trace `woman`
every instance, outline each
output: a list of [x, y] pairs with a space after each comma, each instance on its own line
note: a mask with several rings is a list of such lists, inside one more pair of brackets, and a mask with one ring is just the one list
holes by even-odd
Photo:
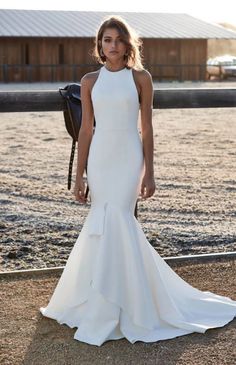
[[[133, 344], [137, 341], [152, 342], [197, 332], [204, 333], [207, 329], [224, 326], [236, 316], [236, 301], [207, 291], [201, 291], [191, 286], [176, 274], [146, 239], [141, 227], [134, 215], [135, 205], [140, 193], [143, 200], [151, 197], [155, 191], [155, 185], [153, 167], [153, 145], [152, 112], [153, 91], [151, 75], [143, 68], [139, 51], [141, 44], [135, 33], [121, 17], [111, 16], [101, 24], [96, 37], [95, 52], [102, 66], [99, 71], [88, 73], [81, 80], [81, 92], [83, 115], [82, 125], [78, 141], [79, 149], [74, 194], [77, 201], [86, 204], [85, 187], [83, 176], [87, 160], [87, 182], [90, 189], [91, 207], [79, 236], [70, 254], [60, 279], [46, 308], [40, 308], [41, 313], [71, 327], [77, 327], [74, 339], [94, 345], [101, 346], [105, 341], [126, 338]], [[141, 118], [141, 139], [138, 130], [138, 123], [139, 109]], [[95, 133], [93, 134], [94, 116], [96, 121]]]

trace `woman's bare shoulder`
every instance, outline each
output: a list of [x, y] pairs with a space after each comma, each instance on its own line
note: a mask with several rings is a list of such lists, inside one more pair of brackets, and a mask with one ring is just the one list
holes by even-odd
[[152, 77], [149, 71], [145, 69], [138, 70], [134, 69], [133, 70], [135, 77], [136, 75], [137, 81], [138, 79], [141, 83], [146, 82], [150, 82], [148, 81], [152, 80]]
[[92, 87], [96, 80], [99, 74], [100, 70], [98, 70], [96, 71], [90, 72], [85, 74], [81, 79], [81, 85], [86, 86], [90, 88]]

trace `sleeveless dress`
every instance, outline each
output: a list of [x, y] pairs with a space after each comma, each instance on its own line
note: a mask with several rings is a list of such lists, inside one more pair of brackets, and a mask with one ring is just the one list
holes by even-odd
[[59, 281], [47, 306], [39, 309], [42, 314], [72, 328], [77, 327], [73, 339], [100, 347], [105, 341], [125, 338], [132, 344], [137, 341], [150, 342], [172, 338], [196, 332], [203, 333], [209, 328], [222, 327], [236, 316], [236, 302], [230, 298], [194, 288], [177, 275], [146, 239], [141, 227], [134, 215], [135, 204], [141, 188], [141, 179], [144, 167], [143, 149], [138, 129], [139, 100], [132, 70], [127, 68], [113, 72], [102, 66], [98, 77], [93, 87], [91, 95], [96, 123], [96, 128], [90, 145], [87, 163], [87, 176], [91, 197], [91, 206], [81, 231], [69, 256]]

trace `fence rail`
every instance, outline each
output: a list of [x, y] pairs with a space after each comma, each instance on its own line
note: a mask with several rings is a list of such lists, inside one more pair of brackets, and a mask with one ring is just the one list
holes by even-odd
[[[101, 66], [97, 64], [25, 64], [27, 65], [19, 64], [0, 64], [0, 81], [5, 83], [12, 82], [35, 82], [39, 81], [52, 82], [76, 80], [80, 80], [81, 76], [87, 72], [97, 70]], [[222, 79], [224, 75], [223, 70], [223, 65], [211, 64], [213, 65], [201, 64], [175, 64], [145, 63], [145, 68], [150, 71], [154, 78], [159, 81], [164, 80], [176, 80], [180, 81], [187, 80], [204, 80], [208, 79], [210, 75], [208, 71], [213, 70], [215, 75]]]
[[[12, 82], [39, 82], [37, 81], [45, 82], [72, 81], [80, 80], [85, 73], [99, 69], [101, 65], [97, 64], [19, 64], [0, 64], [0, 81], [5, 83]], [[211, 76], [215, 76], [222, 80], [231, 76], [236, 76], [236, 72], [232, 69], [230, 72], [224, 70], [224, 66], [229, 66], [229, 63], [221, 64], [173, 64], [147, 63], [143, 65], [153, 75], [153, 79], [158, 81], [171, 80], [179, 81], [190, 80], [198, 80], [204, 81], [211, 78]]]
[[[157, 109], [200, 108], [231, 107], [236, 107], [236, 88], [198, 88], [200, 89], [192, 88], [168, 88], [164, 89], [154, 89], [153, 109]], [[66, 104], [57, 90], [50, 90], [48, 91], [0, 91], [0, 112], [4, 113], [13, 112], [61, 111], [66, 110]]]

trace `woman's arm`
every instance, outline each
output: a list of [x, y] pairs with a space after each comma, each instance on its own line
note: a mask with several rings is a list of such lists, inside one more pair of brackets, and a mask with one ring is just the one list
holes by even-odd
[[76, 200], [82, 203], [86, 203], [85, 192], [85, 185], [83, 181], [83, 174], [86, 166], [89, 150], [90, 145], [93, 134], [94, 119], [94, 115], [92, 103], [91, 98], [91, 88], [94, 81], [94, 75], [86, 74], [81, 80], [81, 94], [82, 116], [82, 120], [78, 138], [78, 148], [77, 159], [76, 178], [74, 192]]
[[146, 69], [140, 73], [139, 79], [140, 89], [140, 101], [141, 123], [141, 129], [142, 139], [144, 158], [144, 165], [145, 169], [141, 189], [141, 194], [144, 199], [153, 195], [155, 191], [154, 171], [153, 158], [154, 149], [153, 132], [152, 120], [153, 100], [153, 87], [152, 78], [150, 74]]

